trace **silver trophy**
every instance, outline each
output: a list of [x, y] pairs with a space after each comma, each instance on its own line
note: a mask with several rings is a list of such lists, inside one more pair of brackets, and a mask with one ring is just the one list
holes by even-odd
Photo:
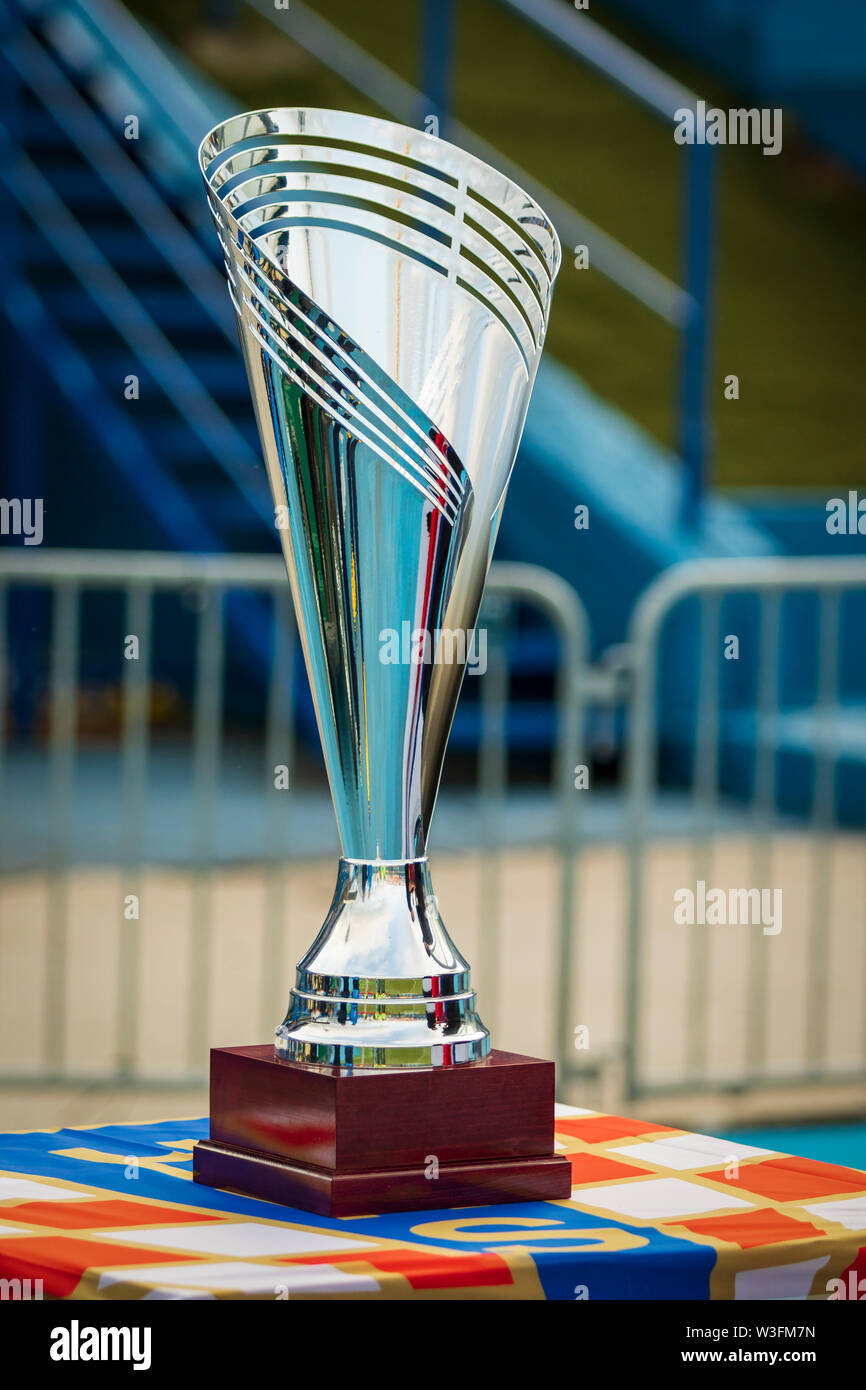
[[341, 839], [337, 886], [325, 923], [299, 965], [285, 1020], [276, 1031], [277, 1054], [299, 1062], [368, 1068], [451, 1066], [484, 1058], [491, 1048], [465, 962], [444, 928], [431, 883], [426, 846], [446, 746], [543, 342], [560, 251], [557, 235], [541, 208], [515, 184], [475, 157], [433, 136], [382, 120], [320, 109], [282, 109], [242, 114], [214, 128], [201, 143], [199, 158], [224, 254], [276, 514], [289, 518], [281, 536]]

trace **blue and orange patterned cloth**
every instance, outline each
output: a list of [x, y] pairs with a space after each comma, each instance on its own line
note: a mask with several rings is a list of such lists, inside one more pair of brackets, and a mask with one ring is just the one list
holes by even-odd
[[45, 1298], [305, 1298], [794, 1299], [844, 1297], [866, 1276], [866, 1173], [711, 1137], [573, 1107], [557, 1106], [556, 1146], [570, 1158], [574, 1184], [570, 1200], [331, 1219], [197, 1185], [191, 1179], [192, 1145], [209, 1132], [206, 1118], [0, 1135], [0, 1279], [27, 1281]]

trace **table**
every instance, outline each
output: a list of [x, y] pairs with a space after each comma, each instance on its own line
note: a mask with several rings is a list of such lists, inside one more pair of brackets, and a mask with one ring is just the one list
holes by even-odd
[[557, 1106], [557, 1147], [570, 1156], [574, 1185], [570, 1200], [330, 1219], [192, 1184], [191, 1145], [209, 1132], [206, 1118], [0, 1134], [0, 1278], [20, 1281], [12, 1295], [66, 1298], [210, 1298], [699, 1299], [822, 1299], [851, 1296], [866, 1273], [866, 1172], [576, 1107]]

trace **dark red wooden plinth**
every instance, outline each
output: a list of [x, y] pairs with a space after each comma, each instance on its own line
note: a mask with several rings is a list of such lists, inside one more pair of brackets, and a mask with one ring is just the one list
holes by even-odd
[[271, 1045], [215, 1049], [211, 1051], [210, 1138], [195, 1145], [193, 1175], [197, 1182], [334, 1217], [385, 1212], [569, 1197], [571, 1184], [570, 1164], [553, 1151], [554, 1065], [550, 1062], [494, 1050], [483, 1062], [423, 1070], [362, 1071], [308, 1066], [277, 1059]]

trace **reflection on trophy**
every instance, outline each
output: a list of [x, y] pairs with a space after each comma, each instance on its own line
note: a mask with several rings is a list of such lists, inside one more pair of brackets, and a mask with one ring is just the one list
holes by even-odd
[[[195, 1152], [198, 1180], [333, 1212], [568, 1195], [567, 1164], [552, 1155], [553, 1064], [491, 1051], [468, 970], [439, 916], [427, 859], [427, 842], [446, 745], [472, 641], [501, 513], [542, 347], [560, 251], [555, 231], [538, 205], [505, 177], [472, 156], [427, 134], [377, 119], [323, 110], [274, 110], [237, 116], [213, 130], [201, 144], [200, 161], [221, 241], [312, 690], [342, 847], [334, 897], [320, 932], [300, 964], [274, 1048], [216, 1049], [212, 1057], [211, 1140]], [[453, 1174], [425, 1184], [419, 1170], [432, 1152]], [[360, 1140], [362, 1117], [388, 1132]]]

